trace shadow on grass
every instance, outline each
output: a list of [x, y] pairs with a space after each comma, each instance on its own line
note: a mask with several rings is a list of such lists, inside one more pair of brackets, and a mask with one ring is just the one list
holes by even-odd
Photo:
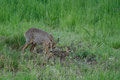
[[113, 44], [112, 42], [112, 47], [115, 49], [120, 49], [120, 42], [114, 42]]
[[15, 35], [13, 35], [8, 37], [4, 37], [4, 39], [0, 40], [1, 45], [5, 45], [12, 49], [13, 50], [17, 50], [21, 49], [25, 42], [25, 39], [23, 35], [19, 34]]

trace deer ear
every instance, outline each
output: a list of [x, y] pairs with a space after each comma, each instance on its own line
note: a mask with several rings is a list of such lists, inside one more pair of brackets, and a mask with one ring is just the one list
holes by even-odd
[[59, 37], [56, 41], [57, 44], [59, 41]]

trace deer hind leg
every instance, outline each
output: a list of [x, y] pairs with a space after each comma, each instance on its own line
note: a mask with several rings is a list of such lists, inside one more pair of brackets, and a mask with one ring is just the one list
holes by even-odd
[[36, 45], [37, 44], [33, 44], [32, 42], [32, 45], [30, 49], [31, 54], [32, 53]]
[[32, 38], [29, 43], [27, 43], [23, 46], [22, 51], [24, 54], [24, 50], [28, 47], [28, 45], [32, 43]]
[[27, 43], [23, 46], [22, 51], [24, 54], [24, 50], [28, 47], [28, 43]]

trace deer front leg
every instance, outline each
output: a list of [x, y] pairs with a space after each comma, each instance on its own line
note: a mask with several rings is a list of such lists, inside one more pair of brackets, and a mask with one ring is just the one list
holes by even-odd
[[45, 59], [46, 53], [44, 53], [43, 56], [43, 66], [45, 63]]
[[44, 50], [43, 57], [43, 64], [44, 66], [45, 62], [47, 52], [45, 51]]
[[47, 53], [50, 53], [49, 47], [49, 43], [48, 42], [44, 42], [43, 44], [45, 49], [44, 51], [43, 58], [43, 64], [45, 64], [45, 58]]

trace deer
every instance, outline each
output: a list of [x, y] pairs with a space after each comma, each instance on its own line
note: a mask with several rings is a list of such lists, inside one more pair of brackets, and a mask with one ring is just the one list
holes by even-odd
[[26, 42], [22, 49], [22, 53], [24, 54], [24, 50], [28, 47], [28, 45], [32, 44], [31, 48], [30, 49], [31, 54], [36, 46], [37, 45], [42, 45], [44, 49], [43, 54], [43, 63], [45, 63], [45, 58], [46, 54], [50, 52], [50, 50], [51, 52], [54, 47], [55, 49], [56, 44], [59, 40], [59, 37], [57, 41], [55, 41], [53, 36], [50, 34], [44, 31], [37, 28], [32, 28], [28, 29], [25, 33], [24, 36], [26, 40]]
[[59, 57], [60, 58], [60, 62], [63, 66], [63, 60], [65, 60], [65, 57], [68, 56], [70, 51], [71, 51], [70, 48], [67, 47], [65, 51], [61, 50], [54, 50], [50, 51], [50, 53], [47, 61], [49, 64], [49, 60], [53, 57], [54, 57], [54, 64], [55, 62], [55, 57]]

